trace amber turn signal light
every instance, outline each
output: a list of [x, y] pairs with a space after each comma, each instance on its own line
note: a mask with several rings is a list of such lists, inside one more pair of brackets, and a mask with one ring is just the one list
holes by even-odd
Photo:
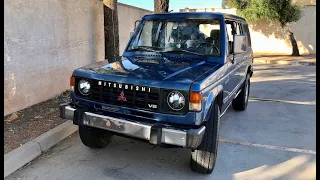
[[75, 79], [72, 75], [70, 78], [70, 87], [73, 92], [74, 89]]
[[202, 99], [202, 95], [201, 92], [190, 92], [190, 103], [196, 103], [197, 104], [201, 103]]

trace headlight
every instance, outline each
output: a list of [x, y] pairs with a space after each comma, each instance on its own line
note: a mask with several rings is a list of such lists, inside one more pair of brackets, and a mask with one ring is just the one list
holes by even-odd
[[185, 98], [181, 93], [177, 91], [172, 91], [174, 92], [169, 93], [167, 98], [167, 102], [170, 108], [173, 110], [177, 111], [183, 109], [183, 108], [185, 105]]
[[90, 85], [89, 81], [83, 79], [79, 81], [78, 86], [79, 92], [83, 95], [88, 95], [90, 93], [90, 89], [91, 85]]

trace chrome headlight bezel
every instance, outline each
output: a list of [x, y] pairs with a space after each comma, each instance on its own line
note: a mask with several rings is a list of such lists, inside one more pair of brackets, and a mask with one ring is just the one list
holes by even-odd
[[[177, 91], [174, 91], [170, 92], [167, 96], [167, 103], [170, 108], [175, 111], [179, 111], [183, 109], [185, 107], [186, 101], [185, 97], [181, 92]], [[175, 106], [177, 107], [174, 107]]]
[[89, 81], [84, 79], [81, 79], [78, 83], [78, 90], [80, 94], [86, 96], [90, 94], [91, 90], [91, 85]]

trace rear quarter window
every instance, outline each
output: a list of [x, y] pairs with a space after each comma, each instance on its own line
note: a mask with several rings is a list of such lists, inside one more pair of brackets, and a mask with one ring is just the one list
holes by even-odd
[[248, 47], [252, 48], [251, 47], [251, 40], [250, 33], [249, 29], [248, 24], [243, 24], [244, 32], [247, 36], [248, 40]]

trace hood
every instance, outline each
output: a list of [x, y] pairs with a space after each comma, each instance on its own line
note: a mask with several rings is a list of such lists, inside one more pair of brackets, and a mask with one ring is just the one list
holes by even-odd
[[[215, 69], [219, 64], [209, 63], [203, 60], [196, 60], [184, 61], [172, 60], [165, 58], [160, 58], [156, 57], [152, 58], [134, 59], [129, 57], [109, 64], [107, 61], [103, 61], [99, 62], [80, 68], [74, 72], [74, 76], [86, 76], [91, 75], [87, 78], [93, 78], [112, 81], [127, 83], [141, 84], [146, 85], [152, 83], [165, 83], [173, 84], [168, 87], [172, 87], [178, 84], [185, 84], [189, 88], [192, 82], [202, 75]], [[93, 77], [93, 74], [97, 74], [100, 76]]]

